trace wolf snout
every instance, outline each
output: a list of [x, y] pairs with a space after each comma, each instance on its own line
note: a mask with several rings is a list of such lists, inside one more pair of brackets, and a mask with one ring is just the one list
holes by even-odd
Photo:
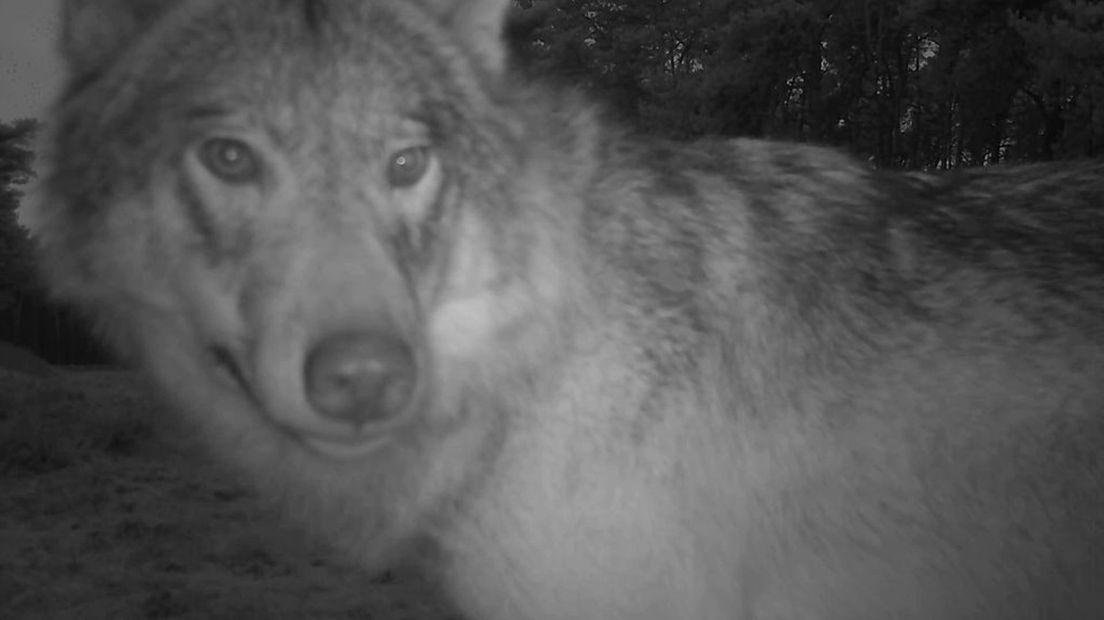
[[366, 332], [337, 334], [322, 339], [307, 354], [305, 366], [305, 386], [308, 402], [321, 415], [334, 420], [351, 423], [357, 426], [391, 420], [407, 410], [413, 398], [418, 375], [413, 352], [408, 344], [400, 338], [389, 334]]

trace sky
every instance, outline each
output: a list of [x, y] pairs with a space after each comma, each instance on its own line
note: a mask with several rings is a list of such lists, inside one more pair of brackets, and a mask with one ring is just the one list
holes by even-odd
[[62, 73], [60, 61], [55, 53], [57, 32], [58, 0], [0, 0], [0, 121], [9, 122], [18, 118], [33, 117], [43, 119], [58, 88]]

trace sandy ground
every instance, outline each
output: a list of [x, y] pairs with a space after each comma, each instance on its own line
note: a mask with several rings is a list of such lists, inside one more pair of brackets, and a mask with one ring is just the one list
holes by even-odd
[[132, 374], [118, 370], [64, 371], [50, 378], [0, 371], [0, 617], [15, 619], [314, 619], [443, 620], [447, 617], [416, 578], [388, 575], [373, 579], [338, 562], [321, 547], [312, 547], [297, 534], [281, 526], [256, 497], [179, 438], [179, 430], [165, 424], [169, 417]]

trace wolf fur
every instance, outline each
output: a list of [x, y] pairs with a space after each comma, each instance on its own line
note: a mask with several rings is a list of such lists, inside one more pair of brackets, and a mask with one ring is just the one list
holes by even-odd
[[[57, 295], [86, 309], [111, 344], [154, 378], [222, 455], [280, 498], [290, 513], [370, 570], [400, 559], [419, 561], [468, 617], [488, 620], [1094, 619], [1104, 617], [1104, 165], [1092, 162], [962, 171], [938, 175], [881, 173], [831, 149], [753, 140], [674, 143], [627, 134], [577, 93], [522, 81], [510, 72], [500, 30], [509, 0], [161, 0], [66, 0], [63, 47], [72, 76], [56, 108], [48, 198], [30, 215], [45, 273]], [[337, 363], [349, 362], [354, 383], [382, 382], [391, 392], [371, 399], [324, 383]]]

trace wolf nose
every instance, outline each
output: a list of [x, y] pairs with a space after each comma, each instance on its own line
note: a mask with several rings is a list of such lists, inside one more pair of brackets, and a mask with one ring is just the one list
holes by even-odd
[[389, 420], [405, 411], [413, 397], [416, 380], [416, 368], [412, 351], [402, 340], [388, 335], [372, 333], [345, 333], [328, 337], [316, 345], [307, 356], [305, 375], [308, 400], [315, 410], [324, 416], [360, 426], [369, 422]]

